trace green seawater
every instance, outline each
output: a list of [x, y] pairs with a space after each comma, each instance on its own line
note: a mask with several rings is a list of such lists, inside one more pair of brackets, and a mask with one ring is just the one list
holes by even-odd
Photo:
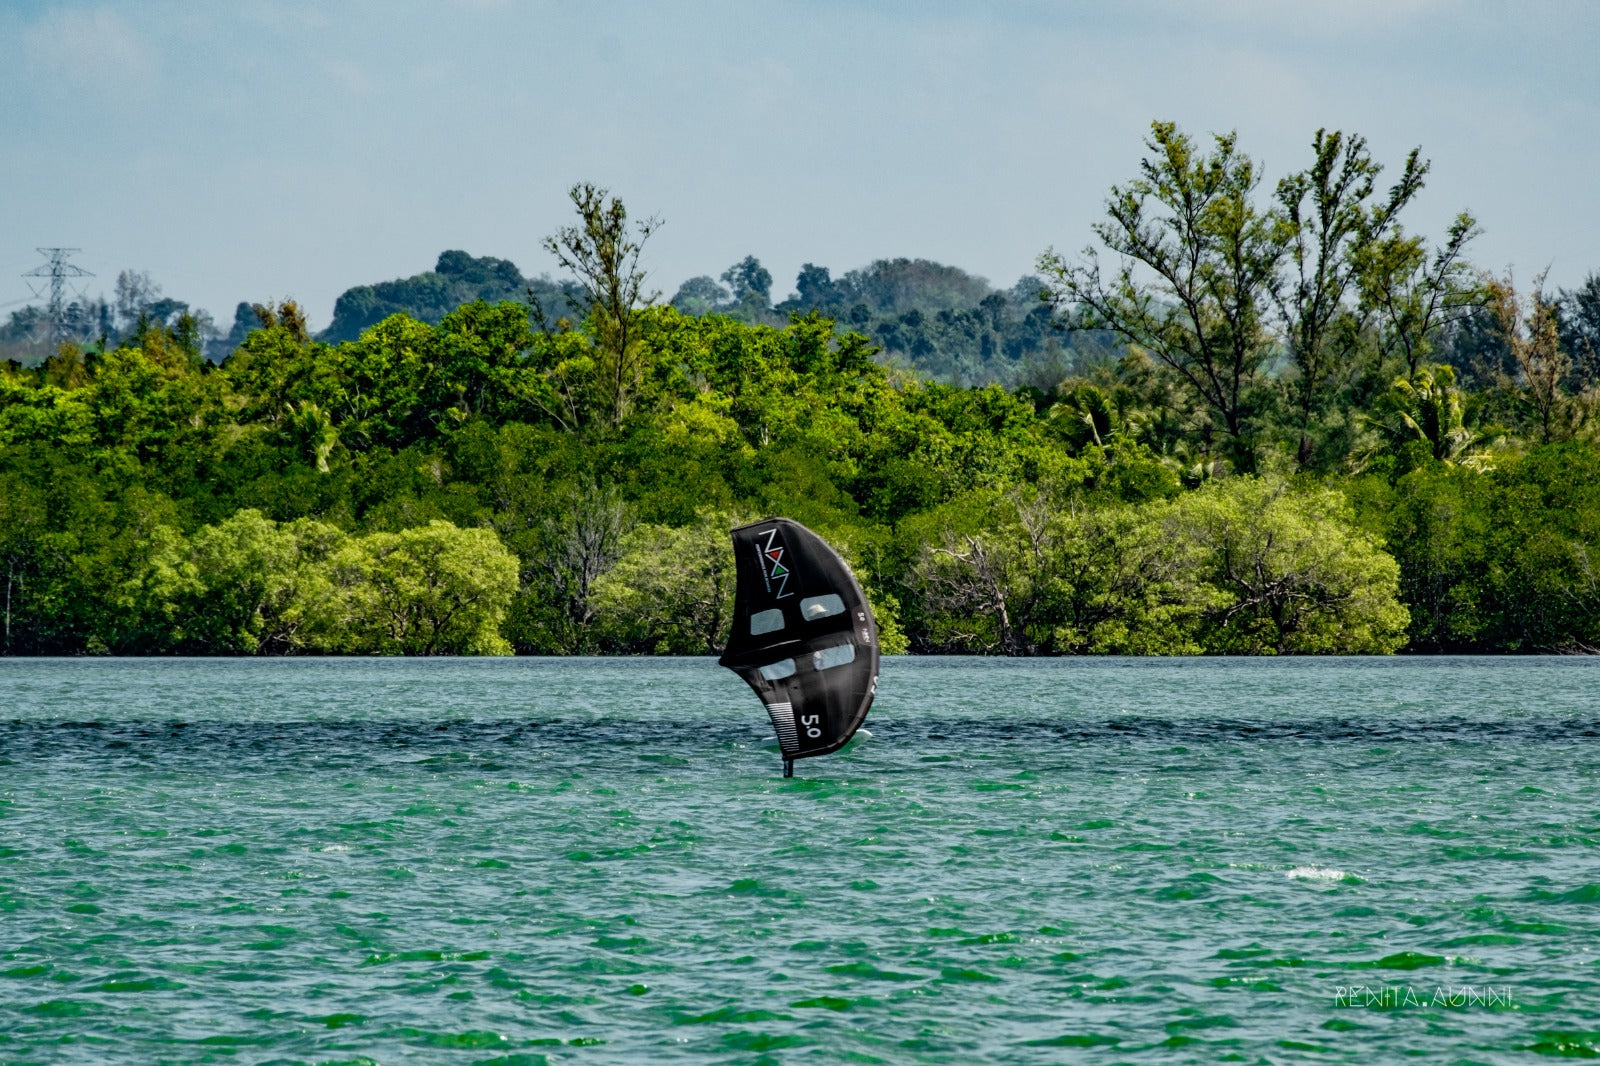
[[1600, 660], [1514, 658], [1341, 660], [887, 660], [865, 738], [784, 778], [766, 714], [741, 682], [708, 660], [0, 660], [0, 1063], [64, 1063], [1173, 1062], [1523, 1062], [1600, 1054]]

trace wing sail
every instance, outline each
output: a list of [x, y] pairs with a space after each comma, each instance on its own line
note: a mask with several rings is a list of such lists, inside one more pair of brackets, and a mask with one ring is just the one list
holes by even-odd
[[720, 663], [743, 678], [767, 707], [789, 775], [794, 760], [827, 754], [841, 748], [863, 723], [875, 692], [880, 660], [876, 625], [862, 589], [842, 558], [815, 533], [791, 519], [774, 518], [733, 529], [737, 581], [733, 629]]

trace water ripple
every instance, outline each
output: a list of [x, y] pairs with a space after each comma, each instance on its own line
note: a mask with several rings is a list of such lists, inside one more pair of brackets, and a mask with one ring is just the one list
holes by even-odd
[[1500, 1060], [1594, 1052], [1600, 933], [1600, 763], [1593, 665], [1577, 660], [1278, 663], [889, 662], [868, 738], [783, 780], [769, 728], [746, 691], [701, 660], [614, 663], [0, 663], [0, 875], [0, 1062], [381, 1062], [850, 1061], [1050, 1063], [1081, 1057], [1275, 1061]]

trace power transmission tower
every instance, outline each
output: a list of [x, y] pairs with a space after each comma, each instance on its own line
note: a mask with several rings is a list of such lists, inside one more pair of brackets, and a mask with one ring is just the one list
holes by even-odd
[[[47, 263], [25, 273], [24, 278], [49, 279], [38, 283], [28, 282], [36, 297], [47, 297], [47, 312], [52, 332], [52, 342], [61, 339], [66, 331], [66, 293], [69, 279], [75, 278], [94, 277], [92, 273], [69, 263], [70, 256], [80, 250], [76, 248], [38, 248], [39, 253], [47, 257]], [[85, 294], [75, 285], [74, 291], [80, 298]]]

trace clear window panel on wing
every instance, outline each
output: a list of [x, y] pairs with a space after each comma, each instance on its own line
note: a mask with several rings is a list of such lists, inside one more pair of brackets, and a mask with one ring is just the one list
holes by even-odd
[[771, 681], [781, 680], [795, 674], [797, 669], [794, 659], [786, 659], [760, 667], [758, 672], [762, 678]]
[[825, 595], [805, 598], [800, 603], [801, 616], [808, 621], [843, 613], [845, 608], [840, 596], [836, 594]]
[[821, 671], [845, 665], [854, 661], [856, 657], [855, 645], [846, 643], [814, 652], [814, 666], [816, 670]]

